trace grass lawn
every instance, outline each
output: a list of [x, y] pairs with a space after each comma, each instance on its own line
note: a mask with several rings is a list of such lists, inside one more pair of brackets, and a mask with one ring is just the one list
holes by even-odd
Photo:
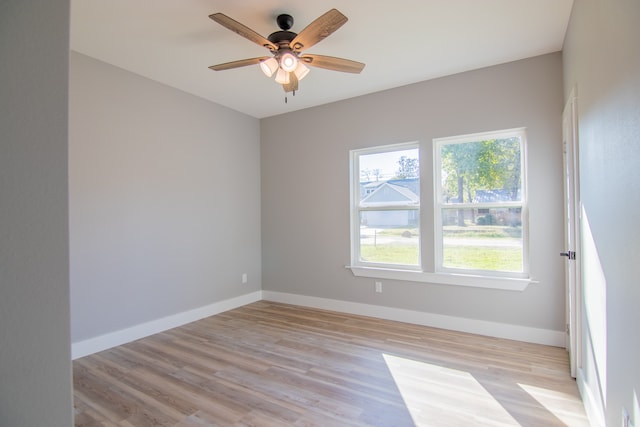
[[[443, 228], [444, 236], [450, 244], [445, 244], [443, 256], [443, 264], [445, 268], [455, 268], [471, 270], [487, 270], [517, 272], [522, 271], [523, 256], [521, 247], [492, 245], [491, 242], [503, 242], [507, 239], [521, 238], [521, 227], [491, 226], [469, 226], [465, 227], [447, 226]], [[406, 265], [419, 265], [419, 248], [415, 245], [387, 243], [379, 244], [361, 244], [361, 256], [363, 260], [378, 263]], [[376, 231], [378, 236], [388, 236], [399, 237], [418, 236], [420, 231], [416, 228], [390, 228]], [[456, 239], [487, 239], [486, 244], [451, 244]]]
[[444, 237], [459, 238], [522, 238], [522, 227], [502, 226], [492, 226], [468, 225], [463, 227], [450, 225], [443, 227], [443, 233]]
[[487, 247], [465, 246], [445, 246], [443, 253], [443, 263], [445, 268], [455, 268], [502, 271], [518, 272], [522, 271], [522, 252], [521, 248], [506, 247]]
[[475, 270], [487, 270], [517, 272], [522, 272], [523, 253], [521, 247], [512, 247], [492, 246], [491, 241], [499, 242], [505, 239], [522, 239], [522, 227], [498, 226], [486, 226], [470, 225], [465, 227], [451, 226], [442, 227], [445, 239], [449, 239], [450, 243], [456, 239], [487, 239], [487, 246], [472, 246], [449, 244], [445, 244], [443, 251], [443, 267], [448, 268], [457, 268]]
[[[522, 252], [520, 248], [515, 248], [464, 246], [449, 246], [444, 248], [443, 259], [444, 268], [453, 268], [517, 272], [522, 271]], [[419, 252], [417, 247], [405, 246], [380, 245], [376, 246], [364, 244], [361, 248], [361, 255], [363, 260], [380, 263], [410, 265], [418, 265]]]
[[415, 246], [376, 245], [361, 245], [361, 256], [363, 260], [370, 262], [393, 264], [414, 265], [419, 265], [418, 255], [420, 250]]

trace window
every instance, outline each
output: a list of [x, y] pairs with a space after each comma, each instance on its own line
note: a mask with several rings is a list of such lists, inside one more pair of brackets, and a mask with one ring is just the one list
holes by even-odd
[[524, 178], [524, 160], [525, 134], [523, 129], [502, 132], [479, 134], [434, 140], [435, 156], [436, 196], [435, 211], [436, 217], [435, 238], [436, 270], [447, 272], [467, 272], [477, 274], [505, 275], [524, 278], [528, 269], [526, 253], [526, 196]]
[[[433, 169], [420, 170], [420, 143], [383, 146], [351, 151], [351, 270], [356, 276], [517, 290], [524, 290], [529, 283], [526, 176], [525, 169], [526, 136], [524, 128], [437, 139], [433, 143]], [[423, 186], [424, 194], [420, 192], [420, 179], [433, 179], [433, 185]], [[431, 206], [435, 209], [421, 213], [421, 206]], [[426, 222], [434, 224], [421, 230]]]
[[411, 269], [419, 269], [421, 264], [420, 253], [420, 185], [419, 154], [418, 145], [414, 143], [352, 151], [352, 243], [352, 265], [362, 265]]

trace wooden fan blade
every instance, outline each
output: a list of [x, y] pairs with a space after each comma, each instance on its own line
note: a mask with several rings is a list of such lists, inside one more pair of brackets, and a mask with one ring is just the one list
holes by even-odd
[[255, 64], [257, 64], [260, 62], [269, 58], [268, 56], [263, 56], [265, 57], [260, 57], [240, 60], [236, 61], [229, 62], [208, 67], [212, 70], [216, 71], [220, 71], [224, 70], [237, 68]]
[[285, 93], [289, 92], [293, 92], [297, 90], [298, 90], [298, 79], [296, 75], [292, 72], [290, 72], [289, 75], [289, 82], [288, 84], [284, 84], [282, 85], [285, 92]]
[[348, 18], [336, 9], [332, 9], [327, 12], [318, 18], [306, 27], [291, 41], [290, 46], [293, 51], [300, 52], [309, 48], [330, 35], [347, 22]]
[[267, 48], [272, 51], [277, 51], [278, 47], [267, 39], [253, 30], [229, 17], [221, 13], [215, 13], [209, 16], [209, 18], [230, 30], [247, 39], [259, 45]]
[[356, 61], [340, 58], [322, 55], [308, 54], [300, 55], [300, 59], [307, 65], [336, 71], [352, 73], [359, 73], [365, 68], [365, 64]]

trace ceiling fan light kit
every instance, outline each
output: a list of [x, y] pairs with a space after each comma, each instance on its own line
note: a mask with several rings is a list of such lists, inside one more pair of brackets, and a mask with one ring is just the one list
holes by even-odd
[[298, 58], [292, 52], [286, 52], [280, 55], [280, 67], [286, 72], [291, 72], [295, 70], [298, 64]]
[[276, 82], [282, 85], [285, 85], [290, 83], [290, 74], [282, 69], [283, 68], [279, 68], [277, 73], [275, 79]]
[[309, 72], [309, 68], [305, 66], [302, 62], [303, 61], [299, 61], [294, 73], [300, 82]]
[[281, 30], [273, 33], [266, 38], [244, 25], [221, 13], [216, 13], [208, 16], [214, 21], [243, 37], [270, 50], [272, 57], [260, 57], [241, 60], [215, 65], [208, 68], [217, 71], [231, 69], [255, 64], [259, 64], [261, 69], [266, 76], [270, 77], [276, 74], [275, 81], [283, 86], [285, 93], [298, 91], [298, 82], [304, 78], [310, 71], [307, 65], [337, 71], [353, 73], [360, 73], [366, 64], [346, 59], [322, 55], [302, 54], [302, 52], [329, 36], [347, 21], [347, 17], [335, 9], [331, 9], [303, 29], [299, 34], [289, 31], [293, 24], [293, 17], [284, 13], [277, 17], [276, 21]]
[[276, 71], [279, 67], [279, 64], [277, 60], [273, 57], [264, 60], [260, 62], [260, 66], [263, 72], [267, 77], [271, 77]]

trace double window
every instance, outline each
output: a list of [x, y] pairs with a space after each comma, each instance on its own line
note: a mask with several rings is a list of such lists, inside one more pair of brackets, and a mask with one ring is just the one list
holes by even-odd
[[[433, 164], [420, 166], [420, 151], [424, 146], [417, 143], [386, 146], [352, 151], [352, 267], [424, 272], [428, 277], [423, 281], [432, 281], [435, 275], [449, 274], [490, 277], [528, 278], [526, 186], [525, 162], [526, 138], [524, 129], [510, 130], [437, 139], [433, 141]], [[426, 225], [420, 211], [426, 207], [433, 210], [433, 215], [423, 215], [433, 221], [432, 225]], [[428, 201], [421, 195], [421, 181], [428, 195]], [[421, 233], [421, 222], [426, 229]]]

